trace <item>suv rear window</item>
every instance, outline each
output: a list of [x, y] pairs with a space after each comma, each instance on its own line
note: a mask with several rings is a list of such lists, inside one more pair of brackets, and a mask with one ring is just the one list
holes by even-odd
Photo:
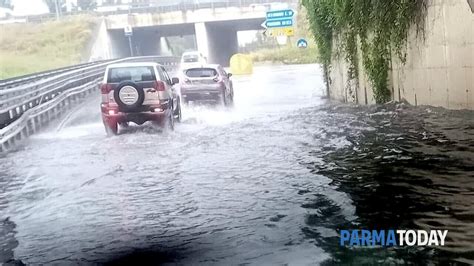
[[131, 80], [136, 82], [145, 81], [152, 81], [156, 80], [154, 70], [152, 66], [137, 66], [133, 67], [124, 67], [110, 68], [108, 74], [108, 83], [119, 83], [126, 80]]
[[192, 68], [194, 69], [189, 69], [185, 71], [186, 76], [191, 77], [213, 77], [217, 75], [217, 71], [215, 69], [211, 68]]

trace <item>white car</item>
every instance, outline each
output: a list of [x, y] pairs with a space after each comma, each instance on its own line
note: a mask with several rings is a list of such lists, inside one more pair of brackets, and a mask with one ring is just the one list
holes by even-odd
[[207, 59], [201, 52], [197, 51], [192, 51], [190, 52], [185, 52], [182, 54], [181, 61], [181, 69], [184, 69], [192, 67], [198, 67], [202, 65], [207, 64]]
[[224, 105], [225, 106], [232, 106], [234, 97], [233, 84], [230, 78], [232, 74], [226, 72], [222, 66], [217, 64], [206, 64], [198, 67], [193, 67], [183, 70], [183, 77], [180, 81], [181, 94], [185, 103], [194, 102], [212, 102]]

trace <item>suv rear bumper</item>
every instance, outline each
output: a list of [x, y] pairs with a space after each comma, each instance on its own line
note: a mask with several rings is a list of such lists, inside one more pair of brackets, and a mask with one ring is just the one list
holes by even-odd
[[195, 89], [195, 87], [192, 89], [181, 88], [181, 94], [183, 99], [187, 101], [217, 101], [221, 99], [221, 95], [223, 94], [224, 90], [225, 89], [219, 86], [202, 86], [198, 89]]
[[164, 120], [166, 116], [165, 111], [161, 112], [155, 112], [133, 113], [120, 113], [112, 115], [106, 114], [102, 114], [104, 121], [109, 122], [121, 123], [128, 122], [133, 122], [138, 124], [142, 124], [147, 121], [153, 121], [160, 122]]
[[169, 109], [163, 109], [156, 107], [155, 111], [135, 112], [121, 112], [114, 108], [102, 108], [102, 117], [104, 122], [108, 124], [131, 122], [138, 124], [142, 124], [148, 121], [163, 122], [171, 110]]

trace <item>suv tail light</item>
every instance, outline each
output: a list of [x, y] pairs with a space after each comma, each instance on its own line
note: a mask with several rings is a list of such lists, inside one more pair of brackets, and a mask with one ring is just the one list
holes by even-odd
[[224, 84], [224, 81], [221, 77], [217, 76], [214, 78], [213, 77], [213, 81], [217, 83], [221, 86]]
[[165, 85], [163, 81], [155, 81], [154, 84], [154, 86], [153, 86], [155, 90], [160, 91], [165, 91]]
[[104, 83], [106, 84], [101, 84], [100, 87], [101, 93], [104, 94], [108, 94], [112, 89], [112, 88], [111, 84], [110, 84]]

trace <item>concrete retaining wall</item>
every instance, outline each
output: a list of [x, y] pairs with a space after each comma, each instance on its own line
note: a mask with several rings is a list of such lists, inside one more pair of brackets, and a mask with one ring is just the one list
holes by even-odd
[[[395, 55], [392, 60], [392, 69], [389, 75], [389, 87], [392, 92], [392, 99], [397, 101], [405, 100], [414, 105], [428, 105], [439, 106], [451, 109], [474, 109], [474, 14], [469, 4], [469, 0], [432, 0], [428, 2], [425, 24], [425, 39], [417, 37], [414, 29], [410, 33], [407, 52], [407, 61], [403, 66]], [[349, 81], [347, 72], [348, 63], [344, 61], [343, 56], [333, 56], [329, 87], [331, 98], [346, 102], [353, 102], [363, 104], [375, 104], [371, 86], [364, 72], [360, 70], [360, 75], [358, 80]], [[364, 70], [360, 59], [359, 60], [359, 69]]]
[[106, 23], [104, 19], [102, 19], [102, 20], [97, 31], [96, 36], [91, 49], [90, 50], [90, 57], [89, 61], [93, 61], [111, 59], [118, 56], [114, 55], [112, 52], [112, 47], [108, 32], [107, 33]]

